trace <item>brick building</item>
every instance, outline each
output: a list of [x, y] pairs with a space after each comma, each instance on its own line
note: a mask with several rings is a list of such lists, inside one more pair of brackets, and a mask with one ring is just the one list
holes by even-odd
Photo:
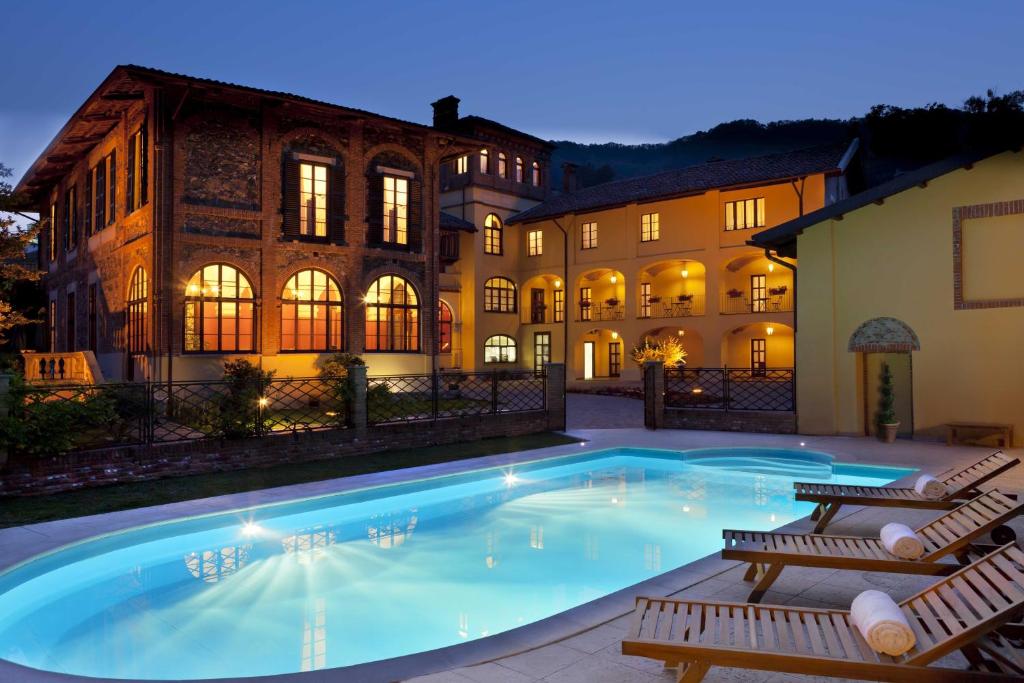
[[[117, 66], [65, 125], [16, 187], [43, 218], [40, 255], [48, 301], [47, 350], [82, 353], [106, 379], [180, 380], [219, 377], [224, 359], [248, 358], [285, 377], [315, 374], [317, 360], [334, 351], [367, 352], [373, 375], [429, 371], [438, 360], [438, 307], [442, 259], [450, 266], [458, 257], [460, 242], [474, 243], [475, 217], [441, 214], [439, 170], [464, 163], [479, 150], [483, 120], [459, 119], [454, 97], [435, 102], [435, 128], [306, 98], [133, 66]], [[531, 151], [523, 162], [537, 168], [536, 183], [523, 194], [543, 199], [540, 180], [551, 151], [533, 138], [492, 123], [508, 143]]]

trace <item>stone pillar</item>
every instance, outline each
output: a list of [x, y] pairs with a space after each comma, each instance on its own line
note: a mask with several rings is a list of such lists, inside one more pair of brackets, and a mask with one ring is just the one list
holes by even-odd
[[649, 429], [658, 429], [664, 425], [664, 404], [665, 382], [664, 364], [660, 361], [646, 361], [643, 365], [644, 409], [644, 425]]
[[352, 365], [347, 367], [347, 380], [349, 384], [349, 402], [347, 406], [347, 427], [355, 429], [357, 434], [363, 434], [367, 431], [368, 421], [367, 396], [367, 367], [363, 365]]
[[548, 429], [554, 431], [564, 431], [566, 427], [566, 367], [564, 363], [546, 363], [544, 367], [546, 375], [545, 407], [547, 412]]

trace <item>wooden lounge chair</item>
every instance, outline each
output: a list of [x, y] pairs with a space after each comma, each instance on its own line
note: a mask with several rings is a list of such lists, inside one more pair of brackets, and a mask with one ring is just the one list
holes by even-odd
[[640, 597], [622, 647], [623, 654], [657, 659], [678, 668], [678, 681], [699, 682], [711, 666], [886, 681], [962, 682], [1021, 679], [1011, 670], [958, 670], [928, 665], [956, 650], [962, 650], [973, 668], [996, 666], [982, 654], [992, 647], [992, 634], [1024, 610], [1024, 552], [1009, 544], [898, 604], [917, 636], [914, 648], [900, 657], [874, 653], [850, 621], [849, 611], [725, 602]]
[[948, 495], [936, 500], [919, 495], [913, 487], [882, 487], [843, 485], [823, 483], [795, 482], [795, 500], [815, 502], [818, 506], [810, 518], [816, 522], [813, 533], [819, 533], [825, 529], [842, 505], [855, 505], [897, 507], [921, 509], [950, 509], [958, 505], [957, 501], [977, 496], [979, 486], [1018, 464], [1019, 460], [1008, 456], [999, 450], [971, 465], [940, 478], [947, 487]]
[[943, 557], [954, 556], [966, 565], [971, 544], [982, 536], [1024, 512], [1024, 504], [1013, 500], [997, 491], [989, 491], [944, 514], [937, 519], [915, 530], [925, 546], [924, 556], [916, 560], [904, 560], [890, 554], [879, 539], [847, 536], [730, 530], [722, 530], [726, 548], [722, 551], [723, 559], [738, 560], [751, 563], [744, 578], [748, 581], [758, 580], [748, 599], [751, 603], [758, 603], [785, 566], [797, 566], [930, 575], [949, 575], [958, 569], [958, 564], [939, 562]]

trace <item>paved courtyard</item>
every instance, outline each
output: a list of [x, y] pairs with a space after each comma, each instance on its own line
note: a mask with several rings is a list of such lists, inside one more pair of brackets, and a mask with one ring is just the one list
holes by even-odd
[[638, 399], [590, 394], [567, 393], [567, 426], [569, 431], [583, 429], [610, 429], [643, 427], [643, 400]]

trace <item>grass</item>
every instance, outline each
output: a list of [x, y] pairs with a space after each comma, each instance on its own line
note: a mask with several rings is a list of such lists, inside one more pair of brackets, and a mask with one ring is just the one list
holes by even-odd
[[490, 438], [467, 443], [398, 450], [368, 455], [342, 457], [333, 459], [230, 472], [223, 472], [116, 485], [41, 496], [4, 499], [0, 505], [0, 528], [22, 525], [261, 489], [464, 459], [509, 452], [523, 451], [578, 442], [576, 438], [555, 433], [542, 433], [516, 437]]

